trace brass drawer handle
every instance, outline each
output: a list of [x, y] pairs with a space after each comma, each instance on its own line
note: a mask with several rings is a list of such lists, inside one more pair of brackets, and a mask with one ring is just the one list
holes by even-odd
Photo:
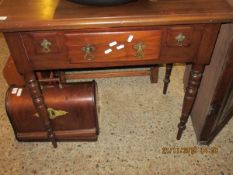
[[52, 44], [49, 40], [45, 39], [43, 39], [42, 43], [41, 41], [42, 52], [47, 53], [48, 53], [52, 50], [51, 49], [50, 47], [52, 46]]
[[180, 34], [175, 37], [177, 38], [175, 38], [177, 42], [177, 46], [181, 47], [184, 46], [184, 42], [186, 38], [186, 36], [182, 33], [180, 33]]
[[82, 48], [82, 51], [85, 53], [84, 58], [86, 60], [90, 61], [94, 59], [95, 58], [93, 54], [94, 50], [95, 52], [95, 47], [90, 44], [88, 44]]
[[133, 47], [136, 51], [136, 57], [141, 59], [144, 58], [144, 49], [146, 48], [146, 44], [145, 46], [144, 42], [139, 42], [139, 43], [133, 46]]

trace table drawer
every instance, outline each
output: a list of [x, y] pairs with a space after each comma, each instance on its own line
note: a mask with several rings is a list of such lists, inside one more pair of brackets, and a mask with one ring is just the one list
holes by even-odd
[[94, 67], [116, 66], [131, 65], [139, 65], [175, 62], [191, 62], [195, 60], [195, 55], [198, 50], [203, 31], [202, 25], [193, 25], [189, 26], [166, 26], [154, 28], [150, 27], [146, 29], [144, 28], [137, 28], [132, 30], [122, 29], [112, 29], [108, 32], [106, 29], [100, 30], [74, 30], [34, 32], [23, 32], [21, 33], [23, 40], [29, 59], [35, 69], [47, 69], [48, 67], [57, 68]]
[[169, 47], [188, 47], [192, 45], [193, 43], [194, 32], [192, 31], [194, 30], [193, 27], [189, 26], [177, 26], [175, 27], [168, 27], [167, 30], [166, 45]]
[[181, 26], [169, 26], [164, 29], [164, 35], [161, 50], [161, 55], [160, 59], [164, 61], [165, 62], [175, 62], [173, 61], [180, 62], [186, 62], [190, 61], [190, 62], [196, 59], [195, 57], [200, 45], [202, 37], [203, 31], [203, 25], [183, 25]]
[[162, 34], [161, 30], [149, 30], [147, 31], [135, 31], [113, 32], [109, 32], [87, 33], [77, 33], [71, 32], [65, 34], [66, 45], [68, 49], [68, 56], [71, 63], [99, 62], [107, 62], [128, 61], [132, 61], [157, 59], [159, 58], [161, 42]]
[[46, 32], [25, 32], [21, 33], [25, 48], [29, 57], [29, 59], [32, 64], [36, 64], [40, 63], [45, 64], [51, 63], [56, 64], [56, 62], [64, 62], [67, 58], [67, 53], [66, 49], [67, 50], [64, 46], [64, 36], [62, 32], [53, 31], [50, 31]]

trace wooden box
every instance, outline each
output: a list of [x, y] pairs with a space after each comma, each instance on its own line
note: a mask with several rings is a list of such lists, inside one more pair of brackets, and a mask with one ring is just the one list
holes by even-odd
[[[49, 111], [52, 128], [54, 131], [56, 140], [60, 141], [65, 140], [97, 140], [98, 130], [97, 104], [96, 97], [96, 85], [95, 81], [88, 82], [68, 84], [64, 84], [62, 88], [54, 85], [50, 86], [43, 86], [43, 95]], [[13, 127], [17, 140], [22, 141], [48, 141], [46, 129], [42, 120], [38, 115], [33, 105], [31, 97], [27, 88], [21, 87], [10, 87], [7, 92], [6, 97], [6, 107], [7, 113]]]

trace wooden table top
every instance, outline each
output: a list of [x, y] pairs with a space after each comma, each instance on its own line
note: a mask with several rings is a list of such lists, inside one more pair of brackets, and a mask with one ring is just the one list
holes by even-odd
[[159, 0], [156, 2], [152, 2], [148, 0], [139, 0], [136, 2], [124, 5], [112, 7], [97, 7], [80, 5], [66, 0], [0, 0], [0, 31], [17, 31], [38, 30], [71, 29], [105, 27], [138, 26], [161, 25], [179, 24], [202, 23], [216, 23], [233, 22], [233, 7], [225, 0]]

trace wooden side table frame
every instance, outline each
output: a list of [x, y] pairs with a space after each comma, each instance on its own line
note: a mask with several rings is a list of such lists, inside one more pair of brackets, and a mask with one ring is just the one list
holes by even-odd
[[[126, 66], [166, 64], [168, 72], [165, 81], [164, 94], [166, 91], [166, 87], [169, 81], [170, 71], [172, 67], [172, 63], [192, 63], [192, 68], [188, 85], [184, 99], [182, 112], [178, 128], [177, 139], [179, 140], [184, 130], [198, 91], [205, 65], [209, 64], [221, 24], [222, 23], [233, 21], [233, 8], [226, 2], [222, 0], [190, 0], [188, 3], [184, 0], [165, 0], [154, 2], [144, 1], [140, 0], [134, 3], [121, 6], [100, 8], [87, 6], [80, 8], [80, 6], [64, 0], [51, 2], [50, 7], [45, 13], [44, 8], [47, 4], [36, 0], [30, 3], [30, 7], [27, 5], [29, 0], [13, 0], [11, 1], [4, 1], [0, 6], [0, 16], [8, 15], [4, 22], [0, 22], [0, 30], [4, 32], [4, 35], [18, 71], [22, 74], [31, 94], [35, 107], [40, 117], [42, 118], [47, 129], [48, 139], [52, 142], [54, 147], [57, 147], [56, 137], [51, 126], [47, 109], [40, 87], [34, 72], [38, 70], [71, 69]], [[125, 48], [125, 50], [119, 51], [111, 49], [107, 49], [104, 54], [105, 43], [114, 39], [118, 40], [122, 43], [124, 38], [129, 35], [128, 42], [123, 43], [116, 48], [119, 50]], [[129, 41], [130, 35], [134, 35], [134, 41]], [[12, 9], [12, 2], [17, 9]], [[212, 2], [211, 6], [207, 5]]]

